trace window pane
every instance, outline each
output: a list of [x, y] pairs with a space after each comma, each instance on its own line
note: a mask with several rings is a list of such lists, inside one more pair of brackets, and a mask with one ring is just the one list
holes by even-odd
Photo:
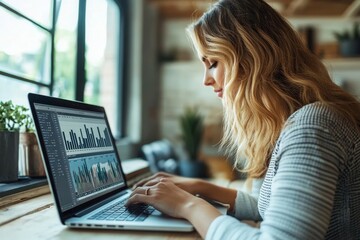
[[45, 87], [41, 87], [34, 84], [32, 84], [20, 81], [3, 76], [0, 75], [0, 86], [7, 86], [5, 87], [1, 87], [0, 90], [0, 101], [7, 101], [12, 99], [13, 103], [23, 105], [27, 107], [29, 106], [27, 98], [27, 95], [29, 92], [38, 93], [45, 95], [49, 95], [49, 89]]
[[52, 1], [50, 0], [2, 0], [2, 2], [27, 17], [33, 20], [39, 24], [50, 29], [52, 24], [51, 25], [52, 18], [51, 20], [52, 12]]
[[0, 24], [0, 32], [2, 33], [0, 39], [0, 70], [33, 80], [45, 83], [50, 83], [49, 72], [50, 53], [51, 39], [50, 33], [46, 32], [30, 22], [13, 14], [0, 6], [0, 23], [7, 23], [5, 24]]
[[113, 1], [99, 0], [88, 0], [86, 4], [86, 74], [85, 101], [91, 103], [104, 106], [106, 109], [112, 131], [115, 136], [119, 135], [117, 123], [118, 111], [117, 112], [119, 73], [118, 74], [119, 62], [119, 41], [120, 15], [118, 6]]
[[78, 12], [78, 1], [62, 1], [61, 4], [57, 24], [56, 22], [55, 44], [54, 79], [54, 83], [53, 96], [70, 99], [74, 99], [75, 97], [76, 61], [76, 47]]

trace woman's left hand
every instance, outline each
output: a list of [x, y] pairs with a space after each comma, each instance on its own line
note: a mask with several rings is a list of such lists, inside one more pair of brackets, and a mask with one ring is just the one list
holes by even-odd
[[127, 207], [132, 204], [141, 203], [145, 203], [151, 205], [158, 210], [170, 216], [180, 218], [187, 218], [187, 209], [194, 205], [198, 202], [203, 200], [196, 197], [180, 188], [173, 183], [169, 181], [164, 182], [160, 182], [152, 186], [148, 186], [138, 187], [133, 191], [126, 204]]

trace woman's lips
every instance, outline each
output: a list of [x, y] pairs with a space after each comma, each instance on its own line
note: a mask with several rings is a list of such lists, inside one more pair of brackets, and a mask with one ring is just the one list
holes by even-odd
[[214, 91], [218, 96], [219, 97], [221, 98], [223, 94], [223, 89], [217, 89], [219, 90], [214, 90]]

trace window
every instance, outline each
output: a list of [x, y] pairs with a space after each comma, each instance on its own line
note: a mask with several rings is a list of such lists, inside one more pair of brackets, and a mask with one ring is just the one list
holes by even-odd
[[[51, 13], [52, 5], [50, 0], [43, 5], [41, 0], [33, 1], [32, 7], [32, 1], [10, 0], [5, 0], [0, 3], [0, 22], [5, 23], [0, 25], [0, 32], [4, 33], [0, 39], [0, 100], [11, 100], [18, 104], [27, 105], [26, 96], [27, 92], [36, 92], [44, 94], [50, 94], [51, 76], [49, 66], [47, 66], [51, 61], [51, 43], [52, 35], [50, 15], [46, 16], [43, 12]], [[31, 16], [37, 16], [30, 20]]]
[[123, 96], [121, 64], [124, 52], [122, 48], [124, 39], [123, 28], [123, 0], [117, 0], [26, 0], [1, 0], [0, 5], [0, 24], [0, 32], [4, 33], [0, 39], [0, 100], [6, 101], [11, 99], [14, 103], [27, 106], [27, 93], [32, 92], [85, 102], [105, 106], [113, 133], [115, 137], [121, 137], [122, 102]]

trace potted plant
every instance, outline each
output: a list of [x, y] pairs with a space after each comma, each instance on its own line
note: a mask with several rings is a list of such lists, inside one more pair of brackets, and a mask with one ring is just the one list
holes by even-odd
[[352, 31], [346, 30], [348, 31], [340, 32], [334, 32], [334, 34], [337, 39], [339, 43], [340, 50], [340, 54], [345, 57], [351, 57], [360, 56], [360, 32], [359, 23], [354, 23]]
[[0, 101], [0, 182], [10, 182], [18, 180], [18, 164], [19, 142], [19, 131], [24, 122], [26, 118], [26, 113], [25, 115], [26, 108], [22, 106], [15, 105], [10, 101], [4, 102]]
[[206, 166], [203, 161], [200, 161], [199, 156], [202, 140], [204, 128], [203, 123], [203, 117], [196, 108], [187, 107], [179, 119], [181, 133], [180, 137], [184, 147], [187, 157], [188, 158], [179, 162], [179, 170], [181, 175], [189, 177], [205, 177], [206, 173]]

